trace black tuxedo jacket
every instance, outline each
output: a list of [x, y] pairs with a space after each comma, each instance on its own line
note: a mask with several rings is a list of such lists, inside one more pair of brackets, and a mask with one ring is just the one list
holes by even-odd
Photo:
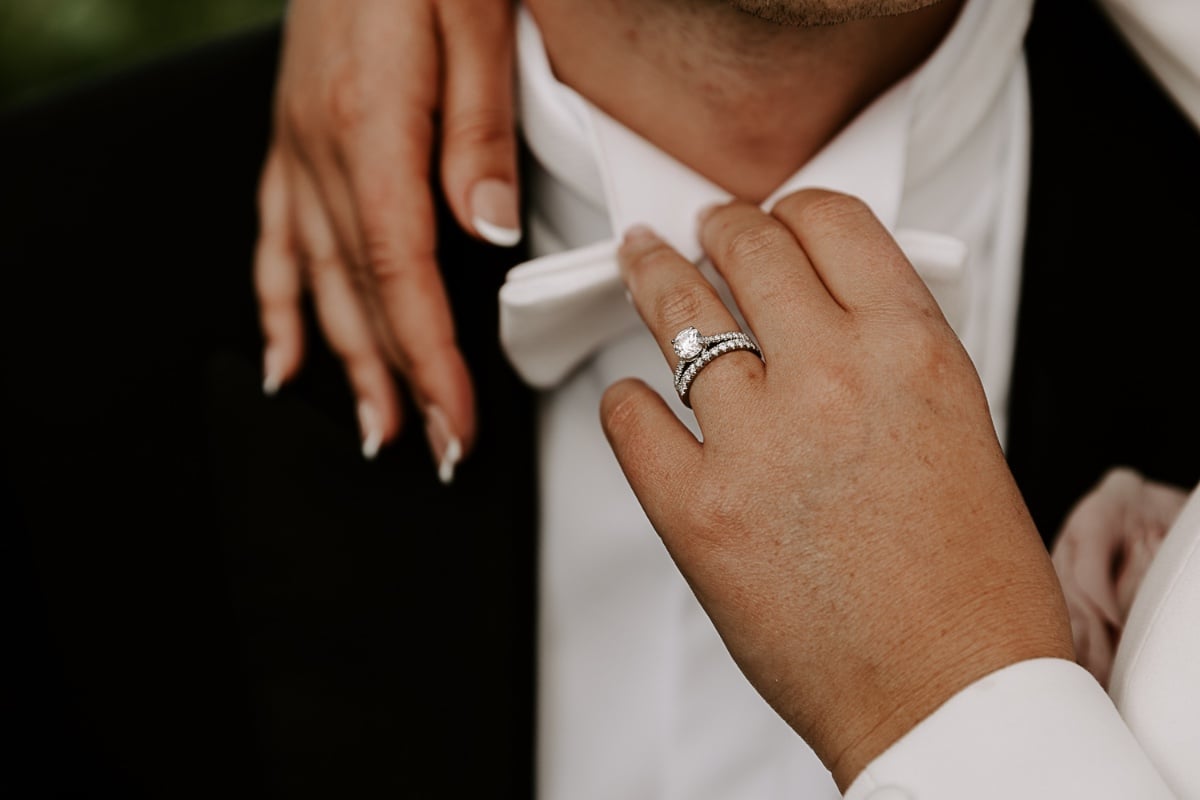
[[[260, 345], [249, 271], [256, 229], [255, 190], [266, 141], [279, 37], [267, 30], [60, 94], [0, 119], [0, 245], [4, 452], [4, 549], [0, 574], [8, 612], [3, 730], [11, 737], [0, 789], [7, 797], [529, 797], [532, 793], [536, 503], [532, 395], [514, 376], [496, 346], [496, 292], [507, 269], [525, 256], [473, 242], [440, 211], [440, 259], [479, 399], [480, 441], [451, 488], [441, 487], [417, 424], [370, 465], [359, 457], [351, 394], [315, 327], [303, 376], [272, 400], [260, 394]], [[1028, 40], [1033, 94], [1033, 176], [1010, 426], [1011, 465], [1045, 538], [1053, 535], [1071, 503], [1113, 465], [1130, 464], [1156, 478], [1190, 486], [1200, 478], [1200, 416], [1187, 390], [1200, 344], [1193, 231], [1200, 216], [1200, 138], [1089, 5], [1056, 0], [1040, 5]]]

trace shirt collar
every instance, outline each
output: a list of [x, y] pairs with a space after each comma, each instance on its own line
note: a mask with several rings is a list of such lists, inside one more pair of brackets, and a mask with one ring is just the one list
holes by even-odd
[[[890, 230], [895, 227], [907, 178], [918, 179], [938, 165], [966, 140], [1002, 89], [1018, 61], [1032, 0], [1011, 0], [1002, 4], [968, 0], [942, 43], [924, 63], [869, 105], [809, 162], [771, 194], [762, 206], [769, 209], [780, 197], [807, 186], [829, 188], [861, 197]], [[575, 192], [582, 201], [607, 217], [609, 235], [618, 235], [633, 224], [648, 224], [690, 259], [701, 256], [695, 237], [695, 214], [702, 207], [731, 198], [728, 193], [616, 121], [555, 78], [534, 19], [522, 3], [518, 10], [517, 45], [519, 117], [528, 146], [544, 169]], [[588, 243], [568, 240], [570, 247]]]
[[[1018, 137], [1025, 120], [1024, 71], [1020, 51], [1030, 0], [996, 3], [968, 0], [947, 37], [927, 61], [870, 105], [762, 204], [769, 208], [780, 196], [810, 185], [859, 195], [891, 230], [960, 333], [968, 318], [992, 338], [991, 319], [1003, 328], [1009, 315], [990, 313], [997, 285], [1004, 295], [1019, 269], [1019, 250], [1007, 251], [1021, 238], [1025, 152]], [[681, 252], [696, 261], [740, 322], [740, 314], [719, 275], [701, 257], [694, 218], [699, 210], [730, 195], [606, 115], [555, 78], [532, 16], [520, 5], [517, 24], [518, 119], [535, 163], [525, 179], [532, 201], [527, 222], [530, 248], [535, 258], [510, 270], [500, 293], [501, 342], [518, 372], [532, 385], [548, 389], [608, 342], [637, 326], [637, 318], [625, 300], [616, 262], [618, 238], [632, 223], [648, 223]], [[965, 281], [967, 254], [975, 247], [977, 279]], [[979, 343], [965, 342], [974, 357], [982, 354]], [[996, 252], [1000, 239], [1008, 250]]]

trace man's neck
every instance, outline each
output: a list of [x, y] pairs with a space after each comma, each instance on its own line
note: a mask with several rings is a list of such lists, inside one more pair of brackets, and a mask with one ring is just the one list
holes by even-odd
[[918, 11], [817, 27], [786, 26], [756, 18], [720, 0], [526, 0], [540, 28], [555, 75], [602, 110], [699, 173], [739, 197], [758, 203], [801, 167], [869, 103], [910, 72], [936, 48], [952, 24], [964, 0], [943, 0]]

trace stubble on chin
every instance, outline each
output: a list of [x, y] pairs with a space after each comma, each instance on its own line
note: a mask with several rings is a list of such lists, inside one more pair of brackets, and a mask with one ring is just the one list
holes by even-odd
[[940, 0], [724, 0], [731, 6], [740, 11], [776, 24], [797, 27], [812, 27], [836, 25], [872, 17], [893, 16], [915, 11], [944, 1]]

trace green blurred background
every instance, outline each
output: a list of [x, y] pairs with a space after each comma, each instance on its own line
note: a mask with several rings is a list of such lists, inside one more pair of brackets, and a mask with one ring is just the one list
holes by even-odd
[[8, 107], [74, 81], [115, 70], [243, 28], [279, 18], [286, 0], [0, 0], [0, 108]]

